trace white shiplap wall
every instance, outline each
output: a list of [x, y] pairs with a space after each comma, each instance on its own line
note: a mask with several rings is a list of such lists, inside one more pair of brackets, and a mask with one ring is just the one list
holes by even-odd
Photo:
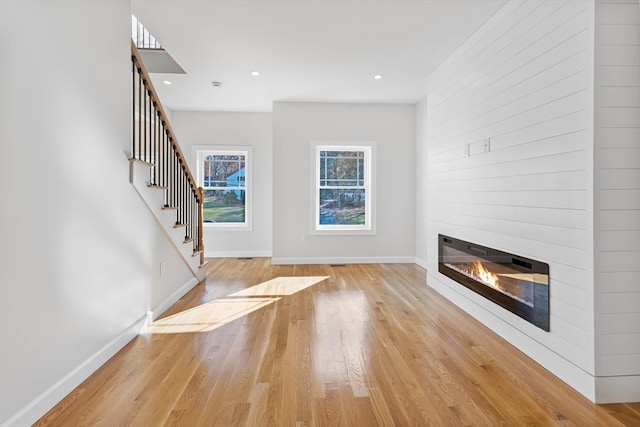
[[[596, 374], [599, 378], [637, 376], [636, 395], [640, 395], [640, 5], [637, 0], [603, 0], [596, 3], [595, 60], [595, 204], [596, 330]], [[621, 387], [616, 382], [606, 389], [607, 394], [615, 394]]]
[[[510, 1], [430, 76], [427, 103], [428, 202], [427, 206], [428, 254], [428, 283], [502, 335], [537, 361], [589, 397], [594, 398], [591, 380], [594, 374], [593, 249], [593, 66], [593, 3], [586, 1], [549, 0], [545, 1]], [[448, 235], [550, 263], [550, 286], [551, 332], [545, 332], [449, 280], [437, 272], [437, 233]], [[490, 152], [483, 152], [483, 140], [490, 138]], [[467, 145], [471, 156], [464, 156]]]

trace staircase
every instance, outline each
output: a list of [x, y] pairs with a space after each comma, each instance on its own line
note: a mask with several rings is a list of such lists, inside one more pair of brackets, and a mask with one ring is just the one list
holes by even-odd
[[182, 152], [140, 56], [138, 49], [132, 41], [132, 147], [130, 159], [130, 181], [147, 205], [163, 229], [196, 277], [200, 280], [205, 278], [202, 210], [203, 194], [187, 165], [186, 159]]

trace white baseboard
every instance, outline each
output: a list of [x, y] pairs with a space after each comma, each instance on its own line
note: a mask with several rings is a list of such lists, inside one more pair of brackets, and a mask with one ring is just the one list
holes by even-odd
[[272, 258], [272, 264], [276, 265], [293, 264], [358, 264], [385, 263], [389, 264], [398, 263], [415, 263], [415, 256], [408, 256], [406, 257], [295, 257], [291, 258], [281, 257], [276, 257]]
[[640, 402], [640, 375], [629, 375], [631, 376], [599, 377], [595, 377], [595, 384], [596, 404], [620, 403]]
[[250, 257], [254, 257], [258, 258], [261, 257], [271, 257], [273, 253], [269, 250], [265, 251], [207, 251], [205, 248], [205, 258], [231, 258]]
[[140, 333], [145, 323], [146, 317], [145, 315], [127, 329], [80, 365], [57, 382], [13, 416], [4, 422], [0, 427], [19, 427], [32, 425], [91, 375]]
[[[155, 307], [149, 310], [146, 320], [147, 320], [147, 323], [156, 319], [173, 305], [188, 292], [199, 283], [199, 279], [194, 277], [178, 289], [162, 302]], [[148, 326], [146, 323], [145, 326]]]
[[414, 260], [415, 264], [419, 266], [425, 270], [428, 270], [428, 266], [427, 261], [416, 257]]

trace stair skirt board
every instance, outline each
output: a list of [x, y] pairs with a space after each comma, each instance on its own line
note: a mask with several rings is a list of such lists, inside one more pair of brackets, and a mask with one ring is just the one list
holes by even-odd
[[201, 281], [207, 275], [200, 266], [200, 262], [199, 257], [195, 257], [192, 244], [193, 238], [185, 239], [184, 230], [185, 224], [176, 224], [174, 209], [167, 209], [164, 205], [164, 198], [163, 191], [158, 191], [158, 188], [150, 187], [147, 181], [150, 167], [148, 163], [130, 160], [130, 181], [149, 209], [158, 222], [162, 230], [167, 236], [195, 276]]

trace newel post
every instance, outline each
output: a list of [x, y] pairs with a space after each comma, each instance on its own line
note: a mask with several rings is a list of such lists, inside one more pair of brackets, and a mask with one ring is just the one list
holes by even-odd
[[204, 254], [203, 231], [203, 206], [204, 202], [203, 193], [203, 188], [199, 186], [197, 190], [198, 196], [198, 241], [197, 246], [198, 244], [198, 250], [200, 253], [200, 264], [203, 265], [204, 263]]

